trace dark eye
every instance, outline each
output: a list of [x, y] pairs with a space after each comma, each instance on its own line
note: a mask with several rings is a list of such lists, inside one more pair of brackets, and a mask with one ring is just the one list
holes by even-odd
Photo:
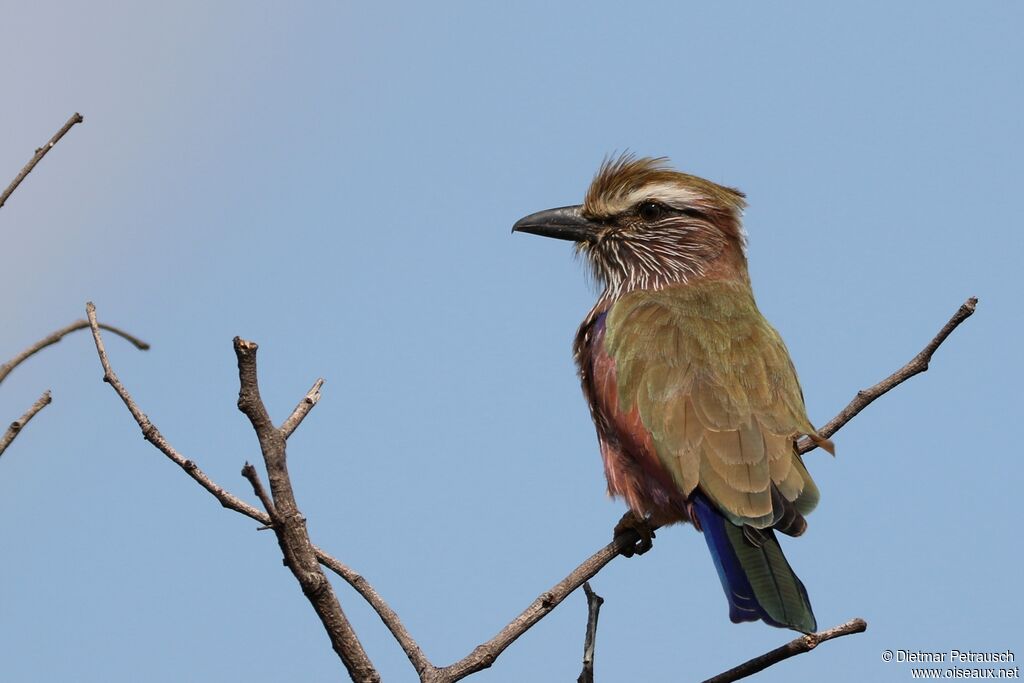
[[651, 201], [640, 204], [637, 211], [640, 218], [646, 222], [654, 222], [664, 217], [665, 209], [661, 204]]

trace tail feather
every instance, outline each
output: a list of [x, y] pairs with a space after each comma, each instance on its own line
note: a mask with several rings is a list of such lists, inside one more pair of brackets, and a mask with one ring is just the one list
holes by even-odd
[[763, 620], [770, 625], [809, 633], [816, 630], [816, 622], [806, 590], [786, 559], [772, 529], [759, 530], [758, 539], [764, 541], [756, 545], [748, 539], [744, 529], [728, 521], [700, 494], [693, 499], [693, 507], [703, 532], [730, 605], [730, 620], [735, 622]]

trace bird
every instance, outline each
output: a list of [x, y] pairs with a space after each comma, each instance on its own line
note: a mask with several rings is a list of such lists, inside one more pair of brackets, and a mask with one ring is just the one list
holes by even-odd
[[821, 496], [795, 444], [803, 436], [835, 455], [832, 442], [818, 434], [808, 417], [801, 388], [786, 345], [756, 306], [749, 275], [742, 215], [747, 203], [742, 192], [672, 168], [667, 158], [640, 157], [627, 153], [604, 159], [581, 204], [535, 212], [514, 223], [513, 231], [572, 241], [600, 289], [598, 299], [579, 327], [573, 345], [574, 360], [595, 427], [610, 496], [623, 498], [629, 509], [615, 528], [616, 535], [633, 528], [641, 539], [622, 553], [630, 556], [650, 549], [654, 528], [687, 521], [703, 533], [728, 602], [731, 622], [760, 621], [809, 634], [818, 628], [807, 591], [783, 554], [776, 533], [799, 537], [807, 528], [806, 516], [815, 508]]

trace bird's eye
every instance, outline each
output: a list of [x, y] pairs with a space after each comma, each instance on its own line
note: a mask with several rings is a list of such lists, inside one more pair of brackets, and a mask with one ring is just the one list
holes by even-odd
[[638, 208], [638, 214], [641, 219], [646, 222], [654, 222], [663, 217], [665, 209], [661, 204], [652, 201], [648, 201], [641, 204]]

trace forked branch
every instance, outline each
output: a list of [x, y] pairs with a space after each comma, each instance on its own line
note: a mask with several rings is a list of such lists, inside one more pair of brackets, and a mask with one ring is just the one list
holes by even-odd
[[351, 678], [356, 682], [379, 683], [380, 678], [343, 611], [330, 583], [322, 571], [307, 530], [306, 521], [297, 505], [287, 467], [285, 434], [272, 421], [259, 392], [256, 358], [258, 347], [256, 343], [235, 337], [233, 342], [238, 364], [240, 383], [238, 407], [249, 420], [257, 436], [268, 473], [270, 496], [264, 491], [253, 467], [249, 464], [243, 471], [266, 506], [285, 561], [326, 630], [333, 648], [342, 660]]
[[[98, 356], [104, 372], [103, 380], [110, 385], [122, 401], [138, 425], [144, 438], [208, 492], [225, 508], [233, 510], [254, 520], [264, 527], [272, 527], [272, 521], [267, 513], [247, 503], [213, 481], [195, 462], [177, 451], [136, 403], [111, 366], [101, 334], [102, 325], [98, 322], [94, 305], [90, 302], [86, 305], [87, 314]], [[314, 545], [314, 551], [319, 562], [349, 583], [374, 609], [399, 643], [418, 673], [432, 668], [421, 649], [408, 632], [397, 615], [362, 575]], [[283, 436], [291, 433], [286, 427], [290, 424], [292, 432], [318, 401], [323, 380], [319, 378], [280, 429]]]

